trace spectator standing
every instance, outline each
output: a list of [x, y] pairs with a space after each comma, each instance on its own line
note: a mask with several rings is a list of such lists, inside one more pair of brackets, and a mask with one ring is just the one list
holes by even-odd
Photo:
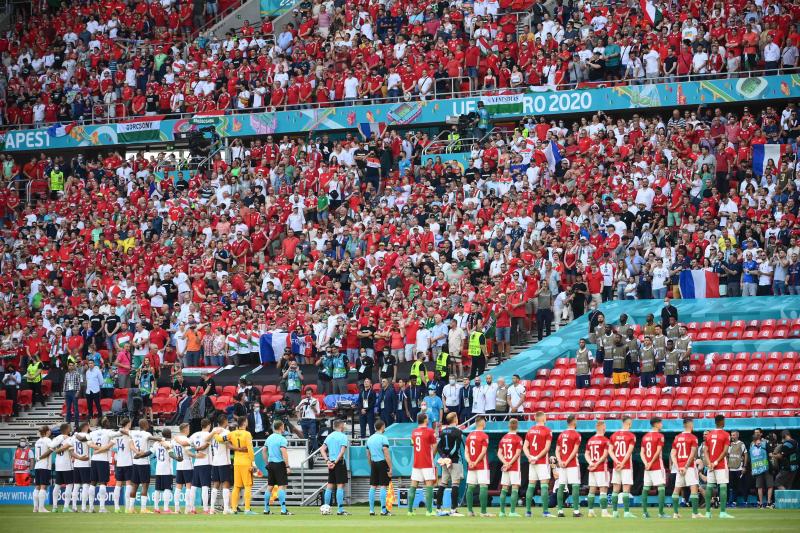
[[95, 364], [94, 360], [90, 359], [87, 362], [87, 367], [85, 373], [86, 395], [89, 421], [93, 419], [94, 410], [96, 407], [97, 413], [97, 420], [101, 419], [103, 415], [100, 399], [104, 379], [102, 371]]
[[78, 402], [78, 398], [80, 394], [82, 384], [81, 375], [78, 371], [74, 362], [69, 362], [67, 370], [64, 376], [63, 387], [62, 391], [65, 399], [65, 408], [66, 406], [65, 418], [66, 422], [71, 423], [77, 426], [80, 420]]
[[38, 400], [43, 407], [45, 404], [45, 400], [42, 391], [42, 383], [44, 366], [40, 359], [38, 354], [34, 354], [32, 358], [29, 362], [26, 370], [25, 379], [29, 388], [33, 391], [33, 397], [32, 401], [34, 404]]
[[671, 304], [671, 298], [668, 296], [664, 298], [664, 305], [661, 310], [661, 323], [662, 331], [666, 331], [670, 324], [670, 319], [674, 316], [675, 321], [678, 322], [678, 309]]
[[[297, 404], [296, 410], [300, 419], [300, 424], [304, 437], [308, 440], [307, 452], [310, 456], [318, 447], [317, 439], [318, 431], [318, 421], [321, 411], [318, 400], [313, 395], [313, 390], [310, 386], [305, 389], [305, 398]], [[313, 469], [313, 461], [308, 465]]]
[[791, 435], [790, 430], [783, 430], [781, 433], [782, 440], [773, 453], [773, 457], [778, 463], [778, 473], [775, 479], [775, 486], [780, 490], [791, 490], [794, 484], [795, 478], [800, 467], [800, 450], [798, 450], [798, 443]]
[[[749, 449], [750, 465], [750, 471], [754, 481], [758, 497], [758, 508], [764, 508], [771, 505], [773, 500], [774, 480], [770, 467], [770, 463], [772, 458], [773, 447], [770, 442], [762, 433], [762, 429], [756, 429], [753, 436], [753, 440]], [[766, 501], [764, 498], [766, 493]]]
[[744, 496], [745, 505], [750, 492], [744, 488], [744, 474], [747, 464], [747, 446], [740, 440], [738, 431], [732, 431], [728, 455], [729, 481], [730, 492], [729, 495], [729, 504], [734, 508], [738, 503], [739, 496]]
[[16, 416], [20, 410], [17, 402], [19, 389], [22, 382], [22, 377], [20, 373], [13, 364], [9, 364], [6, 368], [2, 380], [7, 399], [13, 402], [13, 415]]
[[363, 439], [374, 433], [376, 394], [372, 387], [372, 382], [368, 377], [364, 381], [358, 396], [357, 403], [359, 411], [359, 416], [360, 434]]

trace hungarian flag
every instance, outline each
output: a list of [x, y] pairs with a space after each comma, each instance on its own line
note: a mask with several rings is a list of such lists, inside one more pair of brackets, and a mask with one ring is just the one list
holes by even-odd
[[137, 118], [129, 121], [117, 123], [116, 127], [118, 142], [123, 143], [154, 141], [162, 141], [160, 128], [163, 116], [147, 116]]
[[650, 24], [655, 27], [662, 22], [663, 18], [663, 14], [660, 8], [656, 6], [651, 0], [639, 0], [641, 9], [644, 15]]
[[698, 270], [682, 271], [679, 276], [679, 286], [682, 299], [720, 298], [719, 278], [719, 274], [700, 269]]
[[522, 114], [524, 107], [524, 97], [522, 93], [514, 94], [498, 94], [483, 96], [480, 98], [489, 114]]
[[752, 163], [754, 173], [760, 176], [763, 175], [769, 161], [773, 161], [775, 169], [780, 169], [781, 165], [781, 158], [786, 154], [791, 152], [791, 145], [787, 144], [757, 144], [752, 146]]
[[482, 55], [486, 55], [490, 54], [493, 50], [493, 46], [491, 42], [487, 37], [482, 36], [477, 39], [477, 45], [481, 51]]

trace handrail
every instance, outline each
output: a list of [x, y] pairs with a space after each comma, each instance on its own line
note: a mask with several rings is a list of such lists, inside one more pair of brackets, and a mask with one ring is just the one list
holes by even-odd
[[[779, 412], [783, 414], [795, 415], [800, 413], [800, 408], [765, 408], [756, 409], [739, 409], [731, 408], [710, 410], [702, 409], [697, 410], [687, 409], [679, 411], [662, 409], [627, 411], [594, 411], [589, 412], [581, 411], [569, 413], [579, 415], [584, 414], [591, 415], [594, 420], [604, 418], [620, 418], [626, 415], [636, 419], [645, 419], [654, 416], [662, 416], [668, 412], [676, 412], [697, 418], [709, 418], [705, 415], [715, 416], [722, 411], [748, 414], [752, 417], [756, 416], [765, 411]], [[521, 413], [506, 413], [474, 414], [458, 426], [465, 429], [474, 424], [476, 419], [481, 416], [488, 420], [496, 421], [524, 417], [533, 417], [537, 412], [523, 412]], [[565, 412], [544, 412], [551, 421], [553, 417], [564, 416]]]
[[[471, 89], [466, 93], [459, 91], [443, 91], [435, 95], [435, 99], [477, 97], [496, 94], [501, 91], [505, 94], [527, 93], [540, 91], [549, 92], [563, 90], [590, 90], [611, 86], [636, 86], [687, 81], [698, 81], [731, 78], [728, 72], [719, 74], [675, 76], [652, 78], [641, 80], [630, 80], [590, 82], [582, 82], [583, 86], [577, 87], [573, 82], [554, 86], [527, 86], [515, 88]], [[251, 113], [302, 110], [337, 107], [350, 107], [358, 103], [360, 99], [334, 100], [320, 103], [311, 102], [288, 105], [253, 107], [242, 109], [229, 109], [219, 110], [228, 115], [249, 114]], [[109, 124], [142, 117], [146, 115], [127, 115], [123, 118], [95, 117], [95, 107], [106, 108], [114, 104], [101, 104], [92, 106], [92, 117], [88, 120], [84, 118], [73, 120], [83, 126], [95, 124]], [[403, 100], [414, 101], [427, 101], [415, 94], [401, 97], [390, 97], [364, 98], [363, 105], [393, 103], [397, 103]], [[55, 124], [62, 124], [62, 120], [37, 124], [8, 124], [6, 131], [20, 129], [45, 128]], [[755, 70], [733, 74], [748, 74], [740, 78], [754, 77], [753, 74], [770, 75], [781, 75], [781, 70]], [[167, 112], [158, 114], [170, 119], [189, 119], [197, 113], [178, 113]], [[444, 79], [462, 79], [460, 78], [441, 78]]]

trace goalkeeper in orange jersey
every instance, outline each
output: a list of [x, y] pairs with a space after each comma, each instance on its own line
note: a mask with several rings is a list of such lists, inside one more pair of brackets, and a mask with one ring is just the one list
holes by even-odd
[[228, 434], [228, 441], [234, 453], [233, 466], [234, 482], [233, 486], [231, 507], [235, 510], [238, 504], [240, 490], [244, 489], [244, 515], [257, 515], [251, 509], [251, 503], [253, 480], [253, 474], [256, 470], [254, 459], [254, 452], [251, 433], [247, 429], [248, 422], [247, 417], [242, 416], [237, 419], [237, 429]]

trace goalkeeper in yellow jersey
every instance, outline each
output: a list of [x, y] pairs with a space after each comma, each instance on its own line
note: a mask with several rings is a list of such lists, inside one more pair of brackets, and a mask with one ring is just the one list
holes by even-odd
[[251, 433], [247, 429], [248, 422], [247, 417], [242, 416], [237, 419], [237, 429], [229, 433], [227, 440], [234, 452], [233, 467], [234, 480], [231, 507], [235, 510], [238, 504], [240, 490], [244, 489], [244, 515], [257, 515], [251, 509], [251, 501], [253, 481], [253, 474], [256, 470]]

